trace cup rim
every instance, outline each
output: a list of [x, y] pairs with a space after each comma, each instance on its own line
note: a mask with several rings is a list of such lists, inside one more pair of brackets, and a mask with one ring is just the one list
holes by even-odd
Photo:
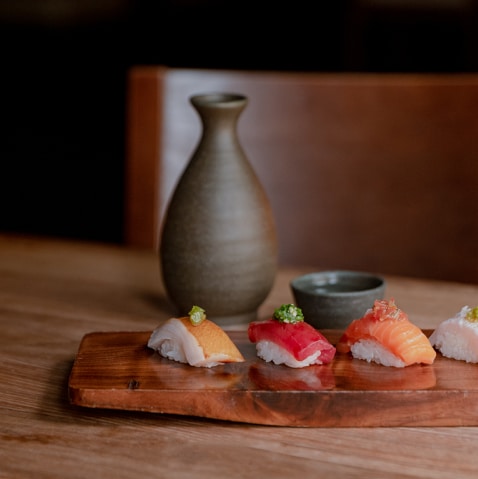
[[[292, 290], [308, 296], [321, 297], [351, 297], [364, 295], [380, 289], [384, 288], [386, 284], [386, 280], [379, 274], [370, 272], [350, 270], [325, 270], [307, 273], [293, 278], [290, 282], [290, 286]], [[376, 285], [367, 288], [354, 291], [339, 291], [309, 292], [304, 286], [308, 285], [314, 278], [324, 278], [324, 284], [332, 284], [338, 281], [331, 281], [330, 278], [341, 278], [339, 277], [362, 278], [376, 281]]]

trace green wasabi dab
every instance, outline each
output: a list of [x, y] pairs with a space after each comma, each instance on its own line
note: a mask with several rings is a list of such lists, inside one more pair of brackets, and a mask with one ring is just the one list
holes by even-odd
[[194, 305], [188, 314], [191, 322], [194, 326], [198, 325], [206, 319], [205, 310], [198, 306]]
[[284, 304], [275, 310], [274, 313], [273, 318], [278, 320], [279, 322], [288, 323], [295, 323], [304, 321], [304, 316], [302, 310], [298, 307], [293, 304]]
[[471, 322], [478, 322], [478, 306], [477, 306], [469, 310], [466, 315], [466, 320], [470, 321]]

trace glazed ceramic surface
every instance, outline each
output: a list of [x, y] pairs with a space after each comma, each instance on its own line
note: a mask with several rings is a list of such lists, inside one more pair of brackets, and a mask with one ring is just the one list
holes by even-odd
[[205, 309], [208, 318], [220, 324], [243, 323], [256, 319], [257, 310], [272, 288], [277, 266], [277, 244], [274, 220], [268, 199], [239, 142], [236, 129], [239, 116], [247, 104], [247, 97], [235, 94], [220, 93], [192, 97], [191, 102], [201, 118], [203, 130], [201, 138], [176, 188], [168, 208], [163, 226], [160, 244], [161, 268], [166, 289], [179, 314], [186, 314], [194, 304]]
[[345, 329], [352, 320], [360, 318], [373, 304], [376, 299], [383, 299], [386, 284], [382, 277], [364, 272], [339, 270], [335, 271], [323, 271], [307, 274], [293, 279], [290, 284], [296, 303], [303, 311], [305, 320], [320, 329]]

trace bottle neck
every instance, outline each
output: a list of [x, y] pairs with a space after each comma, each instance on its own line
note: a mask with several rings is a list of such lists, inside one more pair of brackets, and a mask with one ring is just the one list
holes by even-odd
[[212, 94], [192, 97], [191, 102], [200, 116], [202, 123], [202, 135], [201, 142], [203, 145], [212, 143], [217, 147], [222, 148], [226, 148], [233, 144], [237, 146], [237, 125], [239, 117], [246, 105], [247, 99], [241, 95], [225, 94]]

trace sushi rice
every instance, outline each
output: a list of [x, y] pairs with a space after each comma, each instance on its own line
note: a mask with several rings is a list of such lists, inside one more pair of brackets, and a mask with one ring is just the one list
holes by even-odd
[[406, 363], [388, 349], [377, 341], [373, 339], [362, 339], [350, 346], [353, 357], [359, 359], [365, 360], [369, 362], [374, 362], [386, 366], [391, 366], [399, 368], [406, 366]]
[[478, 321], [470, 319], [473, 309], [465, 305], [455, 317], [443, 321], [435, 330], [429, 338], [432, 345], [436, 349], [444, 356], [453, 359], [465, 361], [469, 363], [478, 363]]
[[298, 360], [284, 348], [271, 341], [265, 340], [261, 340], [256, 343], [257, 356], [267, 362], [272, 362], [275, 364], [283, 364], [292, 368], [300, 368], [316, 364], [323, 364], [320, 358], [322, 352], [321, 350], [317, 350], [312, 354], [302, 360]]

